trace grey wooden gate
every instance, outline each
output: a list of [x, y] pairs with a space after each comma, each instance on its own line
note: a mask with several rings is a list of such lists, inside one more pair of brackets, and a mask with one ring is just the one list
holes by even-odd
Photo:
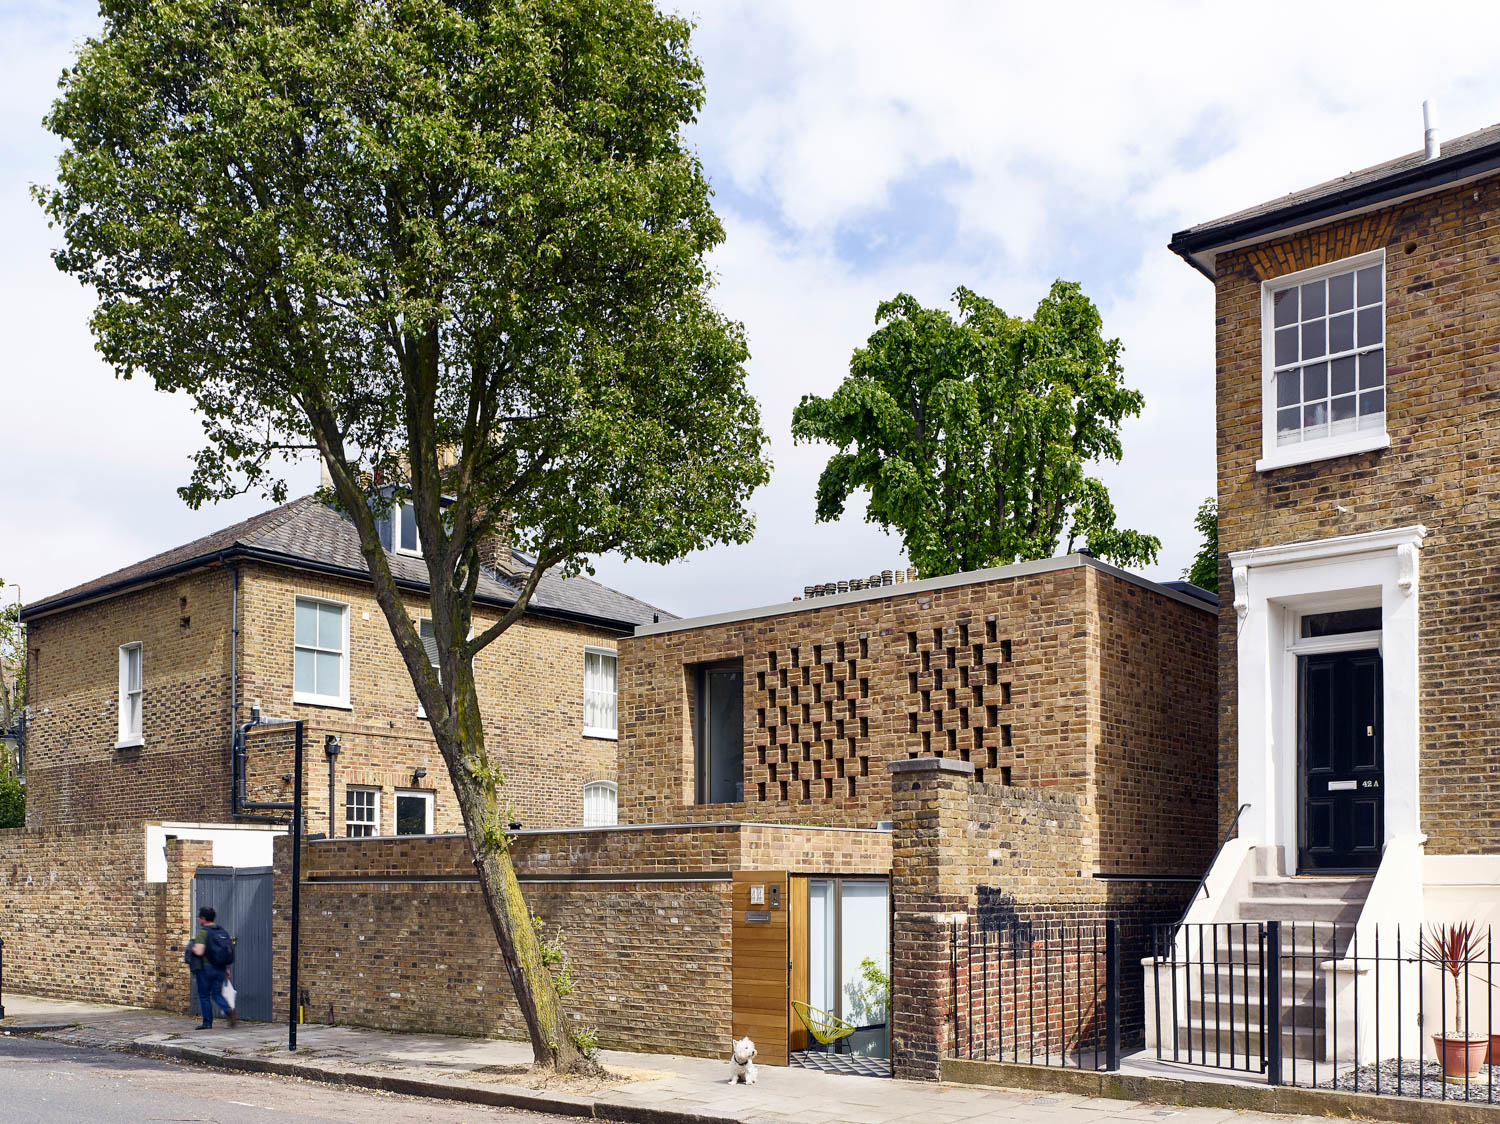
[[266, 1021], [272, 1020], [272, 867], [247, 867], [243, 868], [203, 866], [197, 869], [193, 882], [193, 916], [204, 905], [213, 906], [218, 922], [236, 941], [236, 956], [231, 974], [237, 993], [237, 1013], [243, 1018]]

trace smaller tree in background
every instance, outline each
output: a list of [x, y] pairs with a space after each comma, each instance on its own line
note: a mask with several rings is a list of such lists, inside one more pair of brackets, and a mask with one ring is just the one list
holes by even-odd
[[[26, 679], [25, 634], [20, 618], [20, 603], [16, 601], [6, 605], [0, 605], [0, 733], [12, 728], [25, 705]], [[0, 600], [6, 597], [4, 580], [0, 578]]]
[[1199, 587], [1214, 593], [1218, 593], [1219, 575], [1218, 525], [1217, 499], [1209, 496], [1200, 506], [1194, 518], [1194, 525], [1202, 537], [1202, 541], [1190, 566], [1183, 571], [1183, 577]]
[[944, 309], [926, 309], [906, 293], [879, 305], [876, 330], [854, 354], [844, 382], [827, 398], [805, 395], [793, 414], [792, 431], [796, 441], [823, 441], [838, 447], [819, 477], [817, 519], [837, 520], [856, 489], [868, 491], [867, 519], [902, 536], [908, 556], [924, 577], [1053, 556], [1064, 539], [1068, 552], [1085, 543], [1095, 555], [1128, 567], [1152, 563], [1160, 547], [1159, 538], [1115, 526], [1116, 513], [1104, 483], [1087, 471], [1091, 463], [1121, 459], [1120, 424], [1141, 411], [1144, 396], [1124, 385], [1119, 340], [1103, 338], [1100, 313], [1076, 283], [1057, 281], [1030, 318], [1009, 316], [992, 302], [964, 287], [957, 290], [958, 319]]

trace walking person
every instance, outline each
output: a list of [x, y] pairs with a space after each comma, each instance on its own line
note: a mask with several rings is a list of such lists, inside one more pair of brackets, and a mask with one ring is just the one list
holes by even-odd
[[237, 1025], [237, 1011], [223, 1000], [222, 992], [228, 969], [234, 959], [233, 942], [225, 930], [216, 924], [216, 912], [212, 906], [203, 906], [197, 911], [198, 926], [194, 931], [188, 952], [188, 962], [193, 971], [202, 1020], [197, 1029], [211, 1029], [213, 1024], [213, 1006], [217, 1005], [225, 1014], [232, 1029]]

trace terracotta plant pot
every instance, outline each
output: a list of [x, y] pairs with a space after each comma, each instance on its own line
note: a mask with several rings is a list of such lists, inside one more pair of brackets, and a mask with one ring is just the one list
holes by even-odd
[[1486, 1064], [1493, 1066], [1500, 1065], [1500, 1033], [1492, 1033], [1490, 1036], [1490, 1046], [1489, 1053]]
[[1445, 1078], [1461, 1080], [1478, 1076], [1480, 1070], [1485, 1064], [1490, 1052], [1491, 1042], [1483, 1038], [1452, 1038], [1434, 1033], [1433, 1038], [1435, 1049], [1441, 1061]]

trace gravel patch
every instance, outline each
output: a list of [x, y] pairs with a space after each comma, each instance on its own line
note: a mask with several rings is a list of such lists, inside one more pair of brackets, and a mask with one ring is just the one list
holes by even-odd
[[1444, 1079], [1441, 1064], [1436, 1061], [1420, 1062], [1409, 1059], [1400, 1062], [1389, 1060], [1378, 1065], [1365, 1065], [1340, 1075], [1337, 1079], [1320, 1083], [1319, 1087], [1368, 1093], [1377, 1093], [1377, 1073], [1379, 1092], [1383, 1095], [1398, 1095], [1398, 1077], [1401, 1096], [1442, 1099], [1500, 1104], [1500, 1067], [1481, 1067], [1479, 1073], [1470, 1079], [1467, 1088], [1462, 1080], [1452, 1081]]

